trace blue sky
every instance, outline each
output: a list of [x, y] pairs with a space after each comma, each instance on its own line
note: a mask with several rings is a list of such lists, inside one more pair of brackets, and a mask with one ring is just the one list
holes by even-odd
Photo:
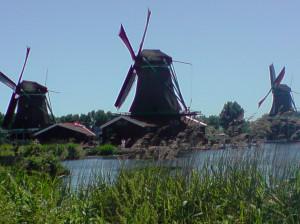
[[[61, 93], [57, 94], [51, 93], [51, 99], [54, 112], [57, 116], [70, 113], [85, 113], [94, 109], [101, 109], [117, 112], [113, 105], [132, 61], [127, 50], [118, 37], [119, 26], [123, 23], [133, 48], [137, 49], [142, 35], [146, 18], [147, 8], [151, 9], [152, 13], [144, 48], [160, 49], [177, 60], [189, 62], [194, 66], [174, 64], [184, 98], [192, 110], [201, 111], [206, 115], [219, 114], [225, 102], [235, 100], [244, 108], [248, 117], [254, 114], [258, 116], [269, 111], [272, 99], [271, 96], [258, 111], [257, 104], [270, 87], [268, 67], [273, 62], [277, 72], [286, 65], [286, 75], [283, 83], [290, 85], [294, 91], [300, 92], [300, 31], [299, 27], [300, 15], [300, 1], [260, 0], [244, 1], [236, 0], [218, 1], [214, 0], [206, 1], [147, 1], [143, 0], [127, 1], [95, 1], [60, 0], [44, 1], [33, 0], [19, 1], [13, 0], [7, 1], [1, 0], [0, 29], [0, 70], [16, 81], [21, 69], [27, 46], [31, 46], [31, 52], [23, 79], [36, 81], [45, 84], [46, 70], [48, 70], [47, 87]], [[11, 93], [10, 89], [0, 84], [0, 112], [5, 113]], [[130, 106], [134, 90], [120, 111], [126, 112]], [[296, 104], [300, 105], [300, 95], [294, 94]]]

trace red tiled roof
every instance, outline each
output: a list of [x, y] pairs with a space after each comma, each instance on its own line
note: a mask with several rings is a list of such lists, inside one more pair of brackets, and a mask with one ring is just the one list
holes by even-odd
[[80, 132], [87, 135], [88, 136], [96, 136], [95, 133], [90, 130], [85, 126], [77, 122], [73, 122], [75, 123], [58, 123], [59, 126], [63, 127], [76, 131]]
[[77, 122], [73, 122], [75, 123], [57, 123], [50, 126], [34, 134], [36, 136], [45, 132], [53, 128], [58, 126], [61, 127], [72, 130], [72, 131], [79, 132], [86, 135], [87, 136], [91, 137], [96, 136], [95, 133], [90, 130], [85, 126]]

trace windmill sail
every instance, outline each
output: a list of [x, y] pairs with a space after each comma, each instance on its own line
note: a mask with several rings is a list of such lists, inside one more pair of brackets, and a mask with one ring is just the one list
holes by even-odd
[[24, 129], [41, 128], [47, 126], [53, 122], [50, 118], [48, 113], [46, 99], [47, 88], [35, 82], [27, 81], [22, 81], [23, 74], [26, 66], [30, 51], [30, 48], [27, 48], [24, 62], [17, 84], [16, 84], [10, 79], [2, 73], [0, 71], [0, 81], [6, 85], [13, 90], [13, 92], [2, 124], [3, 128], [8, 129], [10, 128], [15, 129]]
[[137, 55], [135, 55], [134, 51], [128, 39], [127, 35], [123, 26], [121, 25], [119, 36], [129, 51], [134, 63], [130, 68], [120, 92], [114, 105], [118, 108], [122, 105], [131, 89], [137, 75], [137, 85], [134, 99], [129, 111], [130, 111], [132, 116], [146, 116], [169, 115], [178, 115], [182, 110], [182, 106], [185, 110], [187, 109], [182, 96], [181, 93], [172, 64], [172, 58], [166, 54], [159, 50], [143, 50], [143, 46], [147, 31], [151, 14], [151, 10], [148, 10], [145, 28], [142, 37]]
[[260, 107], [272, 91], [273, 99], [273, 101], [271, 109], [269, 115], [272, 116], [289, 111], [295, 111], [295, 108], [293, 100], [291, 96], [291, 88], [285, 84], [281, 84], [282, 81], [285, 75], [285, 67], [281, 70], [278, 76], [276, 78], [275, 70], [273, 65], [272, 63], [269, 67], [270, 75], [271, 87], [267, 94], [263, 97], [263, 99], [259, 101], [258, 106]]
[[259, 108], [262, 104], [266, 99], [269, 95], [271, 93], [272, 89], [270, 89], [266, 95], [265, 95], [263, 99], [259, 101], [258, 106]]
[[283, 68], [276, 79], [275, 78], [274, 84], [275, 86], [279, 86], [284, 77], [285, 73], [285, 67], [283, 67]]
[[31, 48], [27, 47], [25, 59], [22, 69], [22, 70], [19, 77], [17, 85], [18, 84], [20, 83], [25, 69], [29, 55], [30, 51], [30, 49]]
[[145, 29], [143, 35], [139, 48], [138, 54], [140, 54], [142, 50], [144, 42], [148, 27], [151, 14], [151, 12], [148, 8], [148, 11], [146, 23]]
[[276, 76], [275, 69], [273, 64], [272, 63], [269, 67], [270, 75], [271, 86], [273, 87], [274, 86], [274, 82], [276, 78]]
[[0, 81], [4, 84], [10, 88], [11, 88], [14, 92], [16, 88], [16, 84], [14, 82], [1, 72], [0, 73]]
[[135, 80], [136, 75], [132, 66], [131, 66], [129, 70], [123, 85], [116, 101], [115, 104], [116, 107], [119, 108], [121, 107], [128, 95], [130, 91]]
[[16, 93], [14, 92], [11, 97], [7, 110], [6, 114], [5, 115], [3, 120], [2, 127], [6, 129], [9, 128], [10, 124], [12, 123], [14, 112], [16, 108], [17, 104]]
[[119, 31], [119, 36], [125, 45], [128, 49], [132, 58], [132, 60], [135, 60], [135, 54], [133, 49], [130, 43], [126, 33], [124, 29], [123, 25], [121, 25], [120, 32]]

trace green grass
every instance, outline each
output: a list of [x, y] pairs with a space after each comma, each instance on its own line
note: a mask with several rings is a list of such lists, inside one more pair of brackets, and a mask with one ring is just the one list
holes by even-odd
[[[101, 175], [97, 176], [97, 182], [76, 191], [68, 188], [68, 184], [64, 184], [61, 178], [51, 178], [45, 174], [37, 173], [29, 175], [22, 171], [1, 167], [0, 172], [0, 215], [2, 223], [299, 223], [300, 217], [300, 171], [299, 166], [287, 161], [278, 168], [270, 169], [260, 165], [263, 158], [258, 154], [246, 157], [238, 154], [234, 157], [222, 156], [208, 162], [199, 170], [192, 169], [192, 164], [187, 164], [180, 169], [173, 169], [160, 166], [129, 169], [123, 168], [116, 179], [112, 183], [106, 182]], [[270, 158], [276, 165], [278, 160], [284, 160], [281, 158]]]

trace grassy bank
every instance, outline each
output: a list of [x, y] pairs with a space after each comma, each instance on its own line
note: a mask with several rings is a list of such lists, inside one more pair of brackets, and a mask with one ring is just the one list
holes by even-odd
[[[35, 173], [30, 175], [22, 171], [9, 168], [0, 168], [0, 215], [2, 223], [20, 223], [24, 222], [31, 223], [299, 223], [300, 217], [300, 168], [288, 162], [271, 169], [260, 166], [261, 158], [259, 154], [255, 154], [252, 158], [238, 156], [229, 158], [220, 157], [212, 163], [211, 161], [199, 170], [191, 169], [191, 163], [180, 169], [173, 169], [162, 167], [153, 167], [129, 169], [122, 169], [118, 177], [111, 183], [105, 182], [101, 176], [97, 176], [97, 181], [84, 189], [79, 189], [75, 192], [68, 188], [68, 184], [62, 184], [63, 178], [51, 178], [48, 174]], [[276, 159], [270, 158], [275, 164]]]

